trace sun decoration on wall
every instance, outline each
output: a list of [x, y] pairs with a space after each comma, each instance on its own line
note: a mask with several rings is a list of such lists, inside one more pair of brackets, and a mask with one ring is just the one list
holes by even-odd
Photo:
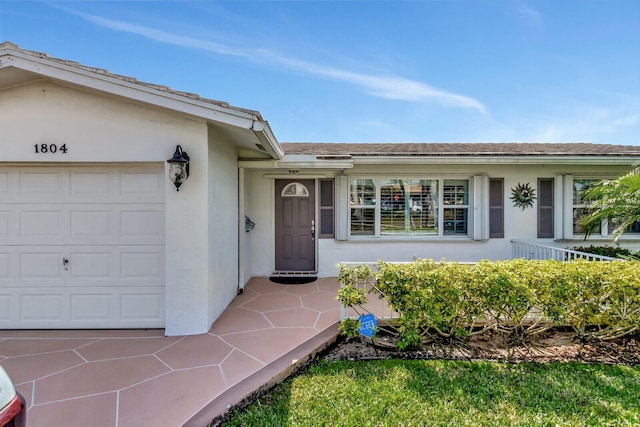
[[519, 207], [523, 210], [528, 207], [532, 207], [534, 202], [536, 198], [535, 193], [535, 189], [531, 188], [529, 184], [519, 184], [511, 189], [512, 193], [510, 197], [514, 204], [514, 207]]

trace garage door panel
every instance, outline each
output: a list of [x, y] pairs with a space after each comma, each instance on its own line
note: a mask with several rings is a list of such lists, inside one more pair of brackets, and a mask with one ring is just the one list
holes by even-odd
[[152, 252], [137, 251], [133, 252], [125, 252], [120, 255], [121, 260], [120, 277], [124, 279], [133, 279], [137, 281], [144, 279], [159, 280], [163, 275], [163, 255], [159, 252]]
[[41, 321], [45, 320], [57, 322], [64, 318], [64, 313], [67, 311], [64, 296], [59, 293], [54, 294], [48, 293], [42, 293], [40, 294], [24, 294], [20, 296], [20, 316], [21, 320], [32, 321], [36, 320]]
[[25, 210], [20, 212], [20, 235], [23, 237], [40, 239], [43, 238], [56, 238], [63, 237], [68, 234], [65, 225], [67, 224], [66, 217], [66, 213], [59, 210], [51, 210], [47, 211], [37, 210]]
[[7, 210], [3, 210], [1, 211], [0, 212], [0, 238], [4, 240], [8, 238], [9, 236], [9, 223], [11, 222], [10, 217], [13, 213]]
[[10, 276], [10, 262], [12, 255], [11, 253], [7, 252], [0, 252], [0, 282], [1, 284], [2, 279], [8, 279]]
[[14, 299], [12, 294], [0, 293], [0, 322], [7, 322], [15, 316], [13, 312], [15, 304], [13, 304]]
[[29, 167], [9, 166], [0, 168], [0, 203], [76, 203], [80, 201], [87, 203], [164, 203], [164, 167], [159, 165], [138, 165], [115, 167], [88, 166], [68, 167], [49, 167], [33, 166]]
[[20, 252], [0, 252], [0, 286], [51, 286], [57, 281], [56, 286], [65, 286], [62, 282], [68, 282], [68, 286], [147, 286], [164, 288], [164, 247], [160, 245], [150, 246], [139, 246], [121, 245], [119, 246], [100, 246], [94, 247], [70, 246], [40, 247], [42, 246], [16, 247]]
[[163, 317], [164, 307], [164, 297], [161, 293], [151, 294], [138, 293], [136, 294], [123, 294], [120, 299], [121, 315], [121, 319], [124, 321], [133, 321], [142, 320], [149, 321]]
[[121, 238], [136, 239], [138, 242], [140, 238], [145, 239], [159, 240], [163, 239], [164, 229], [164, 212], [159, 210], [154, 210], [148, 208], [144, 210], [129, 210], [120, 212], [120, 234]]
[[160, 204], [130, 204], [113, 206], [108, 204], [4, 204], [3, 208], [0, 212], [0, 231], [1, 245], [37, 245], [84, 244], [88, 245], [111, 244], [162, 244], [164, 240], [164, 206]]
[[113, 301], [114, 297], [111, 293], [106, 293], [100, 294], [92, 293], [90, 294], [79, 294], [71, 295], [70, 300], [70, 320], [77, 321], [108, 321], [114, 317]]
[[74, 198], [88, 198], [93, 199], [97, 196], [108, 197], [114, 192], [118, 182], [113, 178], [113, 174], [106, 170], [101, 171], [89, 170], [84, 171], [80, 170], [70, 171], [70, 195]]
[[62, 281], [64, 270], [64, 253], [55, 251], [41, 251], [43, 252], [23, 253], [20, 254], [20, 278], [22, 282], [43, 282], [51, 285], [50, 281]]
[[164, 165], [99, 166], [20, 166], [0, 167], [0, 328], [152, 328], [164, 326]]
[[52, 289], [43, 289], [37, 292], [32, 291], [20, 293], [0, 293], [0, 325], [15, 323], [15, 318], [19, 319], [21, 327], [30, 328], [49, 328], [121, 328], [144, 327], [155, 328], [164, 326], [164, 293], [151, 291], [143, 288], [117, 289], [104, 288], [99, 292], [83, 293], [81, 288], [72, 288], [64, 292]]
[[[75, 250], [71, 247], [51, 247], [45, 252], [42, 247], [14, 248], [14, 252], [0, 252], [0, 288], [12, 286], [31, 287], [51, 286], [54, 281], [60, 286], [65, 282], [72, 281], [77, 286], [151, 286], [164, 287], [164, 250], [162, 246], [142, 246], [136, 249], [129, 246]], [[64, 259], [68, 259], [68, 270], [64, 270]], [[147, 265], [134, 265], [137, 263], [150, 263]], [[123, 257], [125, 261], [123, 269], [121, 268]]]
[[0, 171], [0, 194], [4, 199], [8, 193], [9, 188], [8, 184], [9, 180], [9, 173], [5, 171]]
[[115, 229], [115, 221], [113, 212], [109, 210], [102, 210], [98, 209], [90, 210], [73, 210], [73, 207], [69, 214], [70, 218], [70, 236], [72, 239], [96, 237], [103, 239], [108, 239]]
[[25, 170], [20, 172], [20, 183], [19, 187], [20, 195], [29, 196], [37, 195], [38, 197], [44, 196], [48, 198], [64, 195], [68, 183], [67, 176], [64, 171], [58, 170], [45, 171], [43, 170]]
[[69, 261], [70, 267], [69, 272], [72, 280], [78, 280], [85, 279], [88, 281], [94, 281], [97, 279], [102, 279], [102, 281], [110, 281], [114, 279], [114, 270], [117, 269], [117, 265], [114, 265], [117, 259], [111, 251], [107, 252], [97, 252], [93, 253], [79, 252], [74, 252], [70, 253]]
[[126, 195], [134, 197], [139, 197], [141, 196], [151, 200], [157, 200], [158, 195], [164, 192], [164, 177], [156, 173], [130, 170], [128, 171], [121, 171], [120, 180], [120, 190], [122, 195]]
[[29, 328], [47, 329], [66, 328], [137, 328], [141, 327], [156, 328], [164, 326], [164, 289], [156, 287], [133, 286], [119, 287], [103, 286], [89, 289], [84, 286], [72, 286], [70, 287], [48, 287], [23, 289], [18, 287], [8, 288], [0, 288], [0, 329]]

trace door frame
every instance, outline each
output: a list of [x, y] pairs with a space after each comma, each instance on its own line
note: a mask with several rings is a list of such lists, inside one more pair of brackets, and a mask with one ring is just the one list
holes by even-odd
[[[273, 189], [274, 213], [273, 246], [274, 250], [273, 263], [273, 272], [297, 272], [302, 273], [317, 272], [318, 246], [317, 242], [318, 238], [317, 207], [317, 199], [318, 195], [317, 186], [317, 181], [315, 177], [310, 177], [288, 178], [275, 178]], [[283, 190], [287, 185], [296, 182], [301, 183], [309, 188], [310, 195], [309, 198], [310, 200], [309, 215], [316, 232], [312, 236], [311, 228], [312, 224], [309, 224], [309, 235], [312, 240], [311, 247], [313, 252], [312, 257], [312, 269], [288, 269], [278, 268], [280, 263], [278, 257], [278, 233], [279, 229], [278, 224], [279, 219], [278, 216], [279, 211], [278, 206], [279, 200], [282, 196], [278, 192]]]

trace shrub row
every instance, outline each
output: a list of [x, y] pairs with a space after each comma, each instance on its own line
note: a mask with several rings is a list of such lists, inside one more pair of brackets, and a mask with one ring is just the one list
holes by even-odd
[[623, 248], [616, 246], [597, 246], [591, 245], [589, 246], [576, 246], [572, 248], [573, 250], [586, 253], [597, 255], [610, 257], [615, 258], [621, 258], [626, 259], [631, 258], [640, 259], [639, 253], [632, 253], [629, 249]]
[[[463, 340], [490, 329], [513, 338], [525, 338], [557, 326], [571, 327], [581, 339], [594, 338], [605, 340], [615, 339], [636, 331], [640, 325], [640, 271], [636, 262], [591, 262], [583, 260], [564, 262], [549, 260], [529, 260], [518, 259], [506, 261], [481, 261], [475, 264], [421, 260], [406, 264], [379, 262], [375, 271], [365, 265], [351, 266], [339, 265], [341, 287], [337, 299], [346, 307], [356, 308], [356, 312], [363, 314], [368, 292], [385, 300], [389, 307], [399, 315], [393, 322], [399, 349], [418, 346], [431, 335]], [[341, 325], [341, 332], [347, 335], [357, 335], [358, 319], [345, 319]], [[365, 283], [370, 289], [367, 293], [364, 289]]]

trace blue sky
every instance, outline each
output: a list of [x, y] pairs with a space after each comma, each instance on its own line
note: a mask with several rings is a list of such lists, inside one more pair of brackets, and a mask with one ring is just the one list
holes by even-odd
[[118, 73], [258, 111], [269, 121], [279, 142], [585, 142], [640, 145], [640, 0], [548, 0], [334, 1], [48, 1], [0, 0], [0, 41], [11, 41], [24, 48]]

